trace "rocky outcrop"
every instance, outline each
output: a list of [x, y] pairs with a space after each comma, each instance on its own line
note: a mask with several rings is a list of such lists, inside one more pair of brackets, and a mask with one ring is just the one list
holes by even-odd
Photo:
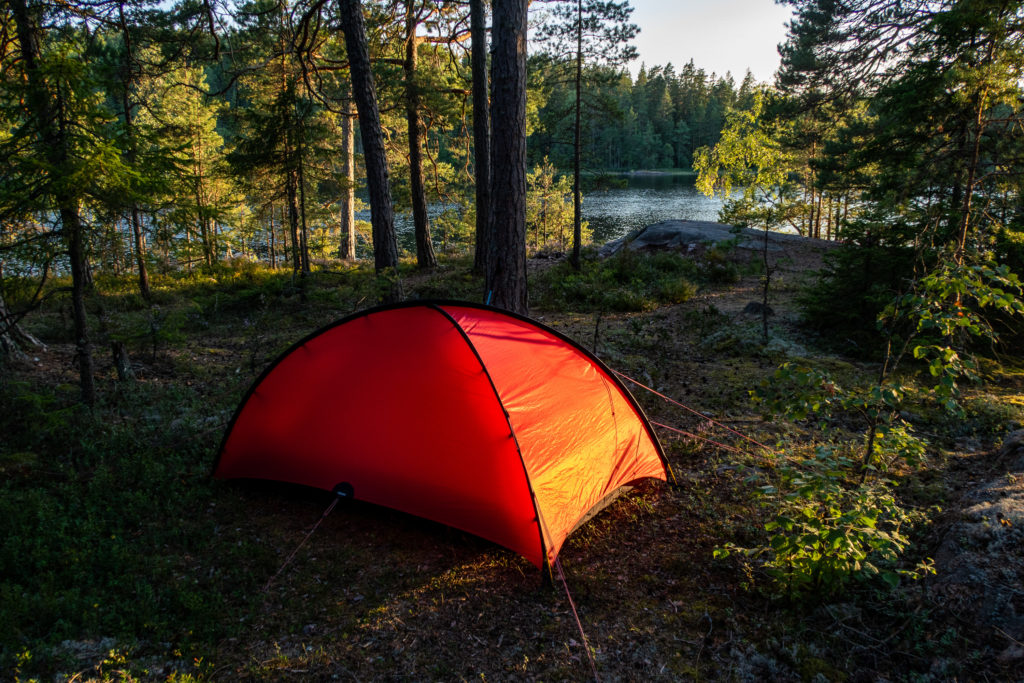
[[1005, 663], [1024, 663], [1024, 649], [1019, 645], [1024, 639], [1024, 430], [1017, 430], [1006, 437], [997, 461], [1005, 464], [1004, 473], [970, 490], [962, 499], [957, 517], [947, 530], [935, 558], [937, 576], [931, 581], [931, 594], [937, 603], [963, 619], [982, 628], [989, 628], [1004, 647], [998, 658]]
[[[736, 249], [760, 250], [764, 248], [764, 230], [740, 228], [726, 224], [706, 221], [680, 220], [667, 220], [648, 226], [634, 236], [628, 236], [605, 244], [599, 252], [602, 257], [609, 256], [624, 248], [635, 250], [675, 249], [693, 252], [711, 245], [736, 240]], [[802, 237], [798, 235], [775, 232], [768, 232], [768, 251], [777, 252], [784, 250], [787, 244], [799, 243], [803, 245], [810, 243], [820, 244], [821, 248], [827, 248], [837, 243]]]

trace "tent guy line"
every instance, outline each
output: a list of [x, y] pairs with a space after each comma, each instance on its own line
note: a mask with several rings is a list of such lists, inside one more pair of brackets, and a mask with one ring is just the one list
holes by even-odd
[[651, 424], [685, 436], [696, 439], [723, 449], [727, 451], [742, 455], [751, 455], [744, 450], [698, 435], [698, 434], [683, 430], [661, 423], [651, 420]]
[[613, 369], [609, 368], [611, 372], [621, 378], [626, 380], [675, 405], [703, 419], [716, 426], [720, 427], [733, 434], [764, 449], [774, 455], [774, 451], [768, 446], [746, 435], [739, 431], [713, 419], [702, 413], [666, 395], [659, 392], [635, 379]]
[[314, 534], [321, 524], [334, 509], [338, 503], [344, 496], [342, 492], [337, 492], [334, 498], [317, 521], [303, 539], [290, 554], [278, 570], [267, 582], [263, 587], [262, 592], [267, 592], [271, 586], [278, 577], [291, 563], [299, 551]]
[[560, 558], [556, 556], [554, 566], [557, 571], [558, 577], [562, 583], [578, 629], [581, 636], [581, 647], [586, 651], [595, 682], [600, 682], [600, 677], [597, 670], [596, 663], [574, 601], [571, 595], [565, 574], [561, 566]]

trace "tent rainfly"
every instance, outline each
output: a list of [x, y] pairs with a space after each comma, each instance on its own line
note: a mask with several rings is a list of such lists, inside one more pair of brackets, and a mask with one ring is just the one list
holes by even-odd
[[554, 562], [568, 535], [626, 486], [644, 477], [665, 480], [670, 472], [660, 443], [633, 397], [600, 360], [557, 331], [529, 319], [488, 307], [462, 302], [416, 302], [365, 310], [327, 326], [294, 345], [266, 370], [243, 399], [224, 438], [214, 475], [221, 479], [248, 478], [284, 481], [319, 488], [430, 519], [477, 535], [518, 552], [539, 568]]

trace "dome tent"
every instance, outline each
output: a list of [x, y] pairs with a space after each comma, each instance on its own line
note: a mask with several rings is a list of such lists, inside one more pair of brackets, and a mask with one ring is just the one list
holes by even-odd
[[331, 490], [462, 529], [518, 552], [538, 567], [554, 562], [568, 534], [625, 487], [642, 478], [666, 479], [670, 471], [658, 440], [635, 400], [602, 362], [562, 334], [532, 320], [497, 309], [464, 302], [413, 302], [365, 310], [331, 324], [298, 342], [267, 369], [244, 397], [224, 438], [214, 473], [215, 477], [277, 480]]

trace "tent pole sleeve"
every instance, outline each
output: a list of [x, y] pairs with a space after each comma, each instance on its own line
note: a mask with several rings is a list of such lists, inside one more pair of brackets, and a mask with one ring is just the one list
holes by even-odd
[[446, 318], [453, 326], [463, 339], [476, 358], [492, 390], [505, 418], [507, 424], [523, 469], [525, 479], [537, 520], [538, 533], [540, 538], [541, 553], [544, 565], [550, 569], [547, 554], [548, 543], [545, 538], [546, 528], [529, 473], [526, 467], [521, 448], [508, 412], [494, 383], [493, 379], [477, 349], [468, 335], [455, 318], [439, 305], [429, 303], [428, 306]]

